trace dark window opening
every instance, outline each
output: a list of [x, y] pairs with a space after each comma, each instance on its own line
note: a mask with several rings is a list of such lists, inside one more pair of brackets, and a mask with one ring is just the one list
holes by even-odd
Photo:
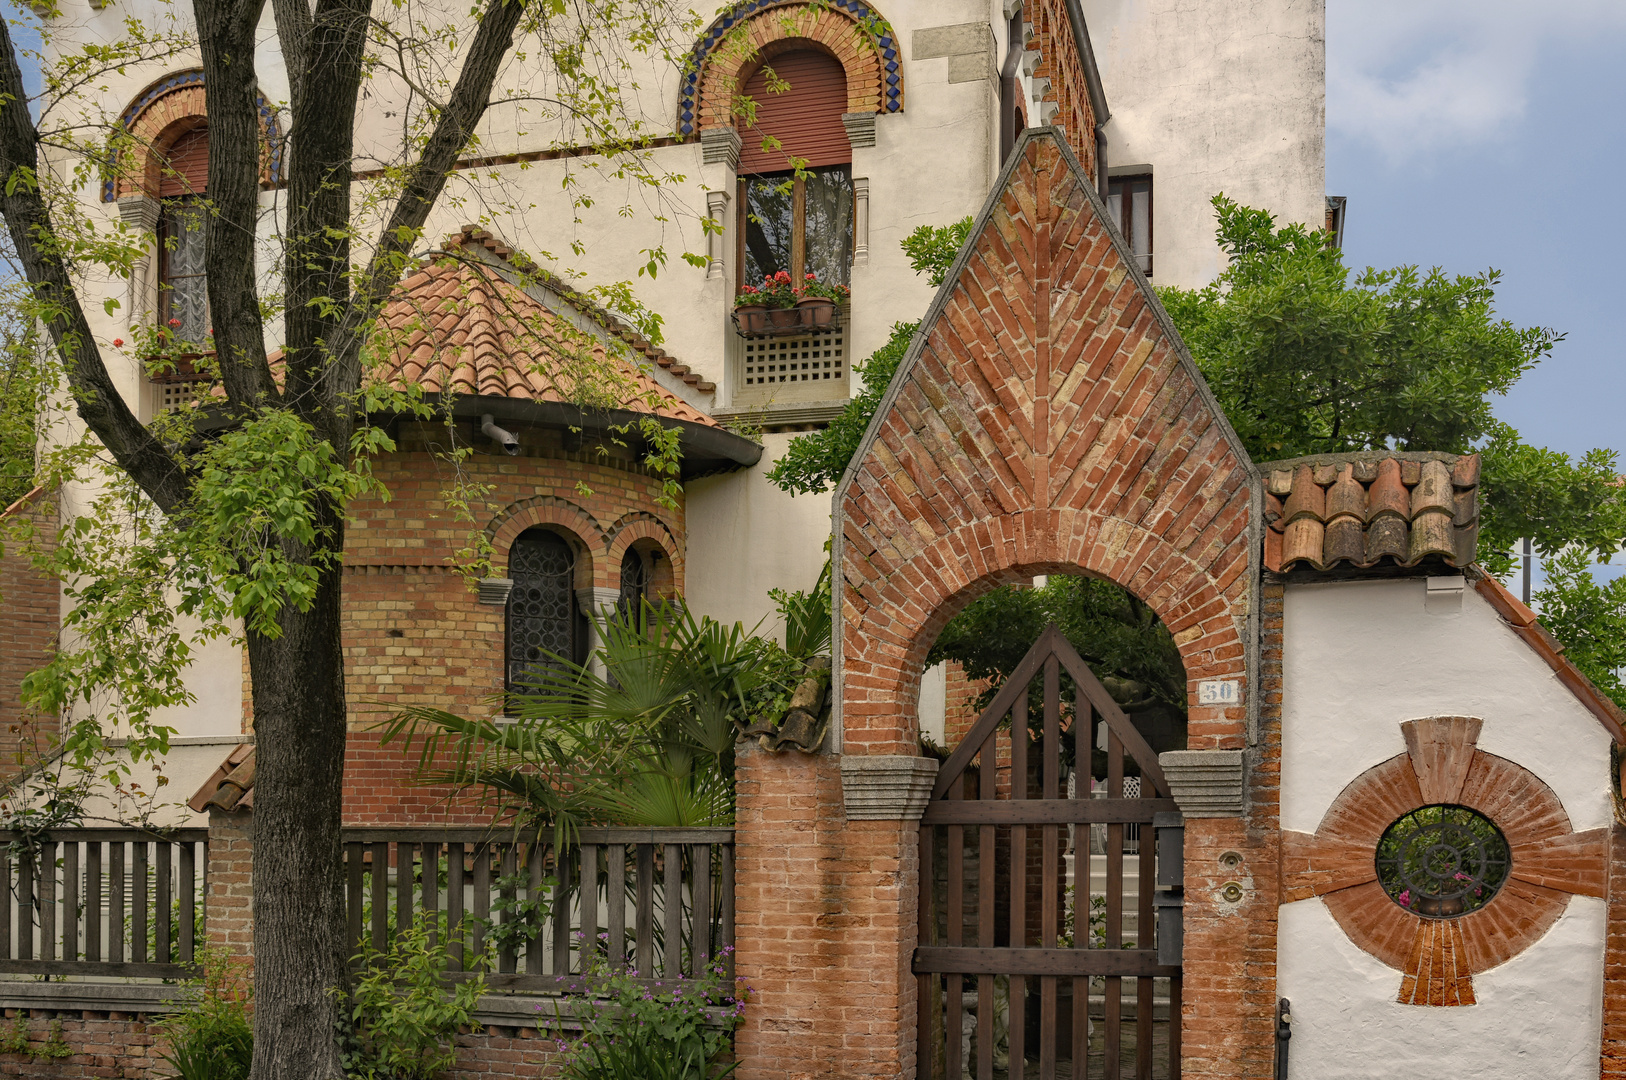
[[509, 575], [514, 583], [508, 599], [505, 685], [509, 694], [535, 692], [531, 685], [539, 674], [560, 668], [560, 658], [583, 664], [587, 637], [575, 598], [575, 555], [567, 540], [547, 529], [531, 529], [519, 536], [510, 552]]
[[1152, 176], [1147, 174], [1109, 178], [1107, 203], [1109, 215], [1117, 226], [1135, 256], [1143, 273], [1150, 277], [1153, 272], [1153, 225]]
[[787, 272], [799, 283], [811, 272], [824, 284], [850, 285], [854, 223], [854, 200], [851, 167], [845, 164], [811, 169], [800, 179], [789, 173], [740, 178], [741, 284], [754, 284], [781, 271]]
[[643, 555], [630, 547], [625, 553], [621, 562], [617, 610], [622, 620], [641, 619], [644, 601], [648, 598], [649, 579], [650, 575]]

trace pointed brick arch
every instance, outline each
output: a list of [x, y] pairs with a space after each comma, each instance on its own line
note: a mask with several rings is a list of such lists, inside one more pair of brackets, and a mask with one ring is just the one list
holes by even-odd
[[966, 603], [997, 585], [1037, 573], [1079, 571], [1117, 581], [1145, 600], [1172, 630], [1190, 679], [1190, 746], [1241, 747], [1245, 706], [1198, 706], [1198, 680], [1245, 677], [1251, 583], [1257, 578], [1254, 505], [1259, 477], [1115, 230], [1110, 228], [1091, 181], [1054, 128], [1025, 135], [935, 302], [836, 494], [841, 706], [844, 753], [913, 753], [916, 736], [916, 698], [924, 656], [944, 623]]

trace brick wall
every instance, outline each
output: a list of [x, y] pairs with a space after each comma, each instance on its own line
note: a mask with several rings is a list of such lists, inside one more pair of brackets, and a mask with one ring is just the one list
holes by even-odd
[[[172, 1074], [162, 1058], [167, 1049], [155, 1015], [100, 1011], [31, 1009], [25, 1011], [31, 1045], [37, 1053], [48, 1042], [52, 1020], [61, 1025], [61, 1041], [71, 1053], [67, 1057], [44, 1059], [22, 1054], [0, 1053], [0, 1075], [55, 1080], [159, 1080]], [[495, 1026], [459, 1034], [455, 1040], [458, 1051], [456, 1064], [441, 1076], [443, 1080], [472, 1080], [489, 1076], [527, 1080], [558, 1074], [555, 1066], [560, 1052], [556, 1034], [531, 1028]], [[9, 1034], [20, 1010], [7, 1008], [1, 1034]]]
[[913, 1027], [915, 979], [908, 972], [915, 932], [912, 902], [918, 888], [918, 829], [910, 822], [844, 820], [840, 768], [831, 756], [775, 755], [742, 744], [737, 771], [736, 971], [754, 995], [736, 1037], [737, 1080], [912, 1076], [914, 1057]]
[[1617, 823], [1611, 831], [1609, 861], [1608, 919], [1605, 953], [1604, 988], [1600, 1077], [1609, 1080], [1626, 1077], [1626, 828]]
[[[494, 574], [505, 576], [510, 546], [525, 529], [546, 525], [567, 536], [577, 550], [577, 588], [617, 588], [622, 555], [630, 545], [659, 555], [652, 576], [655, 593], [682, 593], [685, 543], [683, 507], [660, 506], [661, 481], [615, 446], [566, 450], [562, 432], [526, 431], [524, 454], [510, 458], [481, 446], [459, 466], [460, 481], [487, 490], [470, 506], [475, 522], [458, 521], [445, 493], [452, 479], [445, 463], [427, 452], [446, 436], [443, 427], [408, 424], [398, 438], [399, 451], [375, 462], [375, 473], [391, 494], [389, 501], [368, 500], [355, 505], [347, 534], [342, 617], [351, 730], [346, 759], [346, 824], [484, 824], [492, 810], [471, 799], [453, 800], [449, 789], [412, 784], [418, 754], [404, 755], [397, 744], [382, 748], [372, 727], [398, 706], [426, 705], [465, 715], [490, 715], [503, 688], [504, 607], [480, 604], [473, 588], [452, 566], [478, 534], [491, 541]], [[466, 446], [474, 433], [460, 432]]]
[[[1093, 179], [1097, 175], [1096, 146], [1096, 122], [1082, 59], [1078, 51], [1064, 0], [1036, 0], [1026, 10], [1031, 36], [1027, 47], [1040, 53], [1033, 73], [1035, 78], [1045, 78], [1051, 82], [1043, 100], [1057, 103], [1057, 112], [1051, 122], [1062, 127], [1068, 144]], [[1037, 124], [1039, 118], [1033, 117], [1029, 123]]]
[[34, 492], [30, 501], [21, 502], [0, 517], [0, 620], [0, 778], [15, 775], [35, 760], [56, 728], [56, 718], [29, 712], [21, 705], [20, 688], [24, 676], [44, 665], [56, 643], [60, 622], [60, 595], [57, 581], [34, 571], [24, 533], [32, 530], [32, 542], [48, 552], [54, 544], [59, 521], [56, 496]]

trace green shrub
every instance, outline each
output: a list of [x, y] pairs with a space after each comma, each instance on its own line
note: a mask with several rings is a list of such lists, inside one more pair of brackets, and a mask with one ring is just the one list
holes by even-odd
[[204, 975], [190, 987], [184, 1006], [161, 1020], [158, 1025], [170, 1047], [163, 1057], [175, 1080], [245, 1080], [249, 1075], [253, 1051], [252, 990], [246, 964], [212, 949], [200, 953]]
[[[729, 948], [698, 977], [652, 986], [636, 978], [635, 972], [605, 970], [602, 964], [587, 977], [590, 996], [574, 999], [566, 1007], [583, 1022], [583, 1035], [574, 1043], [559, 1041], [564, 1057], [562, 1073], [563, 1080], [720, 1080], [733, 1072], [736, 1064], [722, 1064], [720, 1060], [731, 1048], [731, 1036], [743, 1012], [745, 995], [729, 983], [725, 964]], [[721, 1025], [712, 1019], [721, 1011]]]
[[445, 916], [426, 912], [381, 953], [369, 949], [358, 957], [362, 965], [347, 994], [342, 1015], [343, 1065], [351, 1080], [430, 1080], [453, 1064], [456, 1056], [455, 1038], [461, 1028], [478, 1029], [471, 1016], [485, 986], [483, 972], [488, 966], [488, 956], [476, 959], [476, 976], [449, 986], [445, 978], [449, 965]]

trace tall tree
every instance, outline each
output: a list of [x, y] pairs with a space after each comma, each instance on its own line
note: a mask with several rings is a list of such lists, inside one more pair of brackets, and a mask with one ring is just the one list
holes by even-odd
[[[95, 704], [108, 698], [138, 752], [162, 752], [168, 731], [150, 722], [154, 707], [186, 700], [184, 667], [198, 641], [241, 622], [250, 667], [257, 752], [254, 920], [256, 992], [254, 1080], [325, 1080], [340, 1076], [334, 990], [347, 979], [339, 826], [348, 711], [340, 639], [340, 568], [348, 500], [374, 489], [366, 459], [393, 446], [368, 415], [424, 411], [421, 397], [366, 377], [381, 355], [374, 320], [405, 270], [435, 253], [424, 227], [495, 98], [533, 110], [532, 119], [611, 156], [615, 174], [658, 189], [666, 178], [647, 155], [649, 135], [634, 106], [636, 63], [679, 66], [694, 24], [669, 1], [490, 0], [426, 10], [363, 0], [272, 0], [276, 45], [289, 73], [285, 185], [276, 221], [261, 202], [260, 38], [266, 0], [196, 0], [190, 13], [160, 14], [157, 30], [131, 17], [120, 40], [54, 51], [46, 68], [44, 98], [30, 101], [11, 29], [0, 21], [0, 207], [31, 292], [26, 316], [43, 327], [87, 439], [62, 445], [45, 470], [59, 481], [89, 480], [98, 485], [53, 565], [74, 591], [73, 630], [102, 649], [97, 659], [66, 649], [27, 686], [34, 704], [70, 713], [68, 752], [87, 756], [104, 742], [109, 716]], [[85, 280], [126, 275], [145, 253], [143, 239], [119, 226], [97, 225], [75, 200], [110, 158], [127, 163], [132, 137], [85, 103], [102, 76], [148, 59], [201, 56], [210, 138], [205, 226], [205, 265], [219, 398], [211, 405], [144, 424], [119, 392], [79, 292]], [[393, 136], [398, 155], [363, 188], [353, 181], [362, 93], [381, 86], [407, 104]], [[622, 292], [626, 310], [651, 334], [659, 325]], [[643, 433], [667, 456], [675, 445], [657, 426]], [[575, 370], [573, 396], [605, 389]], [[512, 73], [499, 94], [499, 76], [512, 64], [529, 64], [530, 78]], [[197, 617], [204, 630], [180, 630], [176, 612]], [[161, 360], [163, 332], [140, 343]], [[652, 274], [666, 258], [659, 247], [646, 252]], [[385, 133], [371, 130], [366, 152], [375, 156]]]

